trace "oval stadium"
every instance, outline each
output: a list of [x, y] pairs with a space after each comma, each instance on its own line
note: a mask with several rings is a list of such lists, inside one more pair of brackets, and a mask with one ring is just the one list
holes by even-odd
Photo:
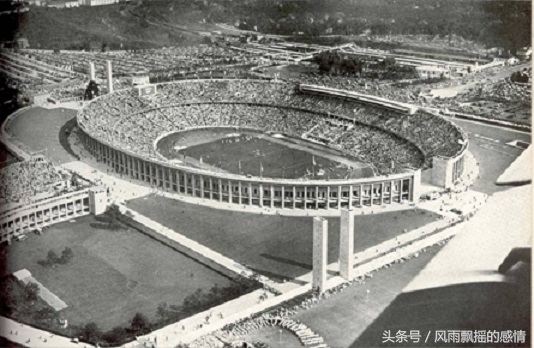
[[125, 89], [96, 98], [79, 111], [77, 119], [85, 146], [97, 159], [123, 175], [172, 192], [208, 200], [254, 206], [287, 209], [324, 209], [378, 205], [417, 201], [420, 195], [421, 173], [425, 171], [434, 185], [446, 188], [452, 186], [462, 172], [464, 152], [467, 148], [467, 137], [460, 128], [440, 116], [409, 105], [377, 97], [319, 86], [262, 80], [219, 79], [215, 80], [189, 80]]

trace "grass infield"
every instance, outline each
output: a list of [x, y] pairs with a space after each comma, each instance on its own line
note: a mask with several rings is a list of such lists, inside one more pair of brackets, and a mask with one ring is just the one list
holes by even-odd
[[310, 143], [301, 139], [285, 138], [276, 138], [265, 134], [227, 128], [211, 128], [175, 133], [163, 138], [158, 144], [158, 149], [165, 157], [182, 161], [192, 165], [217, 171], [260, 177], [294, 179], [298, 178], [317, 179], [327, 179], [360, 178], [373, 176], [373, 171], [367, 164], [345, 158], [342, 164], [339, 160], [340, 154], [336, 150], [328, 149], [321, 145], [314, 144], [313, 148], [309, 147]]

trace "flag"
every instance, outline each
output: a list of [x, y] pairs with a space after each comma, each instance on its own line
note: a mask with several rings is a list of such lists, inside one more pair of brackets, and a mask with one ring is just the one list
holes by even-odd
[[264, 170], [262, 162], [260, 160], [260, 174], [262, 175]]
[[203, 163], [203, 159], [204, 158], [200, 157], [200, 162], [201, 166]]
[[316, 166], [317, 164], [315, 160], [315, 156], [313, 154], [312, 156], [312, 162], [313, 166]]
[[241, 175], [242, 168], [240, 159], [238, 162], [239, 168], [239, 172]]

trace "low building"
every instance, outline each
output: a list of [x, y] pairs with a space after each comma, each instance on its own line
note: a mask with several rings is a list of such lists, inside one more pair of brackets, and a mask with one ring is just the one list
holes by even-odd
[[16, 47], [20, 49], [25, 49], [30, 47], [28, 39], [24, 38], [20, 38], [16, 40]]
[[415, 68], [418, 76], [422, 79], [446, 78], [450, 78], [450, 69], [445, 67], [429, 65], [424, 65], [426, 66], [418, 66]]
[[119, 3], [119, 0], [81, 0], [79, 1], [83, 1], [83, 5], [88, 6], [95, 6], [108, 5], [115, 4]]
[[530, 60], [532, 55], [532, 48], [530, 47], [524, 47], [520, 49], [519, 49], [516, 54], [519, 59], [523, 61]]

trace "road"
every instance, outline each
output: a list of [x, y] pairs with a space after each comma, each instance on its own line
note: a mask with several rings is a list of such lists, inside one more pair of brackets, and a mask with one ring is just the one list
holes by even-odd
[[507, 144], [515, 140], [519, 140], [527, 143], [531, 143], [531, 134], [521, 131], [489, 125], [474, 121], [455, 119], [450, 119], [455, 123], [464, 129], [468, 134], [470, 143], [469, 150], [476, 158], [480, 165], [480, 177], [476, 181], [472, 189], [488, 194], [503, 190], [507, 188], [506, 186], [499, 186], [495, 185], [495, 181], [504, 171], [524, 150]]

